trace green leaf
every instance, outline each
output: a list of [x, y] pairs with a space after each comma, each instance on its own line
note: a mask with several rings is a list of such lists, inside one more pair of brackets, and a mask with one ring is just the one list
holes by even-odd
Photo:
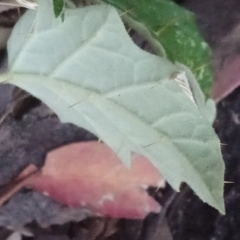
[[64, 0], [52, 0], [53, 2], [53, 6], [55, 17], [57, 17], [61, 16], [63, 21], [64, 17], [64, 9], [65, 5]]
[[50, 0], [42, 0], [37, 12], [29, 10], [16, 25], [8, 42], [8, 51], [10, 72], [6, 75], [2, 75], [0, 81], [5, 80], [26, 90], [43, 101], [56, 112], [63, 122], [70, 122], [86, 129], [95, 134], [113, 149], [124, 162], [129, 165], [132, 152], [139, 153], [147, 157], [161, 172], [170, 184], [178, 191], [182, 181], [188, 183], [202, 200], [217, 208], [220, 212], [224, 212], [223, 197], [223, 180], [224, 168], [219, 141], [211, 125], [194, 103], [188, 98], [172, 77], [176, 73], [183, 71], [164, 58], [147, 53], [136, 46], [129, 37], [121, 20], [116, 10], [108, 5], [90, 6], [85, 8], [73, 10], [66, 10], [64, 23], [55, 18], [48, 7]]
[[[189, 67], [195, 75], [205, 95], [209, 96], [210, 89], [212, 84], [212, 73], [210, 65], [209, 48], [200, 35], [196, 26], [194, 16], [188, 11], [180, 7], [171, 0], [102, 0], [116, 7], [122, 11], [122, 16], [130, 25], [132, 27], [146, 35], [148, 29], [149, 32], [147, 37], [151, 36], [150, 40], [153, 44], [157, 44], [153, 39], [155, 39], [161, 43], [166, 52], [167, 56], [170, 60], [179, 62]], [[160, 55], [162, 55], [162, 51], [160, 51]]]

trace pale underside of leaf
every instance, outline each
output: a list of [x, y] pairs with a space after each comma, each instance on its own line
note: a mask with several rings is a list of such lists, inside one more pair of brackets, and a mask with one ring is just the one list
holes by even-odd
[[223, 192], [223, 178], [224, 168], [222, 160], [219, 141], [209, 123], [194, 104], [185, 94], [175, 81], [171, 80], [171, 75], [182, 71], [167, 60], [147, 53], [135, 46], [127, 34], [117, 12], [111, 6], [93, 6], [82, 9], [66, 11], [64, 23], [55, 19], [47, 9], [49, 1], [44, 0], [36, 15], [34, 11], [28, 11], [15, 28], [8, 44], [10, 73], [0, 78], [28, 91], [49, 105], [58, 115], [63, 122], [70, 122], [89, 130], [110, 146], [125, 163], [129, 165], [130, 157], [132, 153], [136, 152], [144, 155], [155, 165], [174, 188], [178, 190], [181, 182], [187, 182], [200, 197], [204, 201], [224, 212], [224, 208], [222, 200]]
[[[154, 52], [161, 55], [159, 56], [166, 56], [174, 62], [177, 61], [186, 65], [194, 72], [201, 87], [206, 96], [209, 96], [209, 91], [212, 84], [212, 73], [209, 62], [210, 58], [210, 52], [208, 46], [203, 40], [197, 28], [193, 14], [187, 10], [181, 7], [172, 0], [100, 0], [114, 6], [121, 12], [121, 16], [128, 25], [145, 36], [157, 51]], [[166, 51], [161, 51], [163, 47]]]

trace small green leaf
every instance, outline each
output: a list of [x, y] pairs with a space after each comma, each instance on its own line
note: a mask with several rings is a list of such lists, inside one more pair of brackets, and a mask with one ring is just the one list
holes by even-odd
[[51, 0], [53, 1], [53, 5], [54, 13], [56, 18], [60, 16], [61, 16], [62, 20], [64, 20], [64, 9], [65, 5], [64, 0]]
[[56, 20], [48, 6], [50, 0], [42, 0], [37, 12], [29, 10], [16, 24], [8, 43], [8, 54], [10, 73], [0, 76], [0, 82], [5, 80], [24, 89], [39, 98], [55, 111], [63, 122], [70, 122], [86, 129], [95, 134], [115, 151], [122, 161], [129, 165], [132, 153], [139, 153], [145, 156], [156, 166], [166, 179], [178, 191], [182, 181], [190, 185], [200, 198], [223, 213], [224, 209], [223, 200], [223, 184], [224, 166], [221, 154], [220, 143], [209, 122], [198, 108], [171, 77], [183, 71], [166, 59], [147, 53], [136, 46], [130, 38], [118, 14], [114, 8], [108, 5], [90, 6], [85, 8], [73, 10], [66, 10], [64, 24]]
[[[146, 29], [149, 31], [151, 36], [159, 42], [161, 43], [167, 55], [170, 60], [179, 62], [189, 67], [195, 75], [205, 95], [209, 96], [210, 89], [212, 84], [212, 73], [210, 65], [210, 53], [209, 48], [200, 35], [196, 26], [193, 14], [186, 10], [180, 7], [171, 0], [103, 0], [103, 1], [112, 5], [121, 10], [123, 19], [125, 19], [132, 27], [141, 32], [146, 33]], [[156, 44], [151, 38], [150, 41]]]

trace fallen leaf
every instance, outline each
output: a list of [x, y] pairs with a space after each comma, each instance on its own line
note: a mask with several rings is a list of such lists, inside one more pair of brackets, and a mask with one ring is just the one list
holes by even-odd
[[219, 40], [218, 44], [215, 47], [213, 51], [212, 61], [213, 63], [215, 73], [214, 74], [214, 80], [211, 95], [213, 99], [217, 102], [224, 98], [237, 88], [240, 84], [240, 80], [239, 76], [240, 70], [239, 66], [240, 66], [239, 46], [240, 36], [240, 24], [237, 24], [226, 36]]
[[238, 87], [239, 87], [240, 83], [240, 79], [239, 75], [240, 71], [240, 57], [238, 56], [234, 56], [233, 58], [226, 60], [221, 68], [216, 71], [215, 79], [212, 90], [212, 96], [215, 101], [218, 102], [222, 99], [228, 95]]
[[37, 173], [26, 179], [17, 186], [15, 186], [15, 190], [25, 186], [30, 187], [47, 195], [53, 199], [63, 204], [73, 207], [77, 207], [81, 206], [89, 209], [98, 215], [102, 215], [119, 218], [144, 218], [149, 212], [159, 212], [161, 207], [153, 198], [149, 196], [146, 190], [149, 186], [164, 187], [165, 182], [158, 170], [145, 158], [138, 154], [132, 154], [132, 164], [130, 168], [127, 168], [110, 148], [105, 144], [98, 142], [85, 142], [72, 144], [56, 149], [48, 154], [46, 159], [45, 166]]

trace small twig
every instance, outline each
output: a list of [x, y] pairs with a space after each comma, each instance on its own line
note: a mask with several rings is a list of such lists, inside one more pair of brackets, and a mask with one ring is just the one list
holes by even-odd
[[13, 109], [9, 109], [6, 113], [4, 113], [2, 117], [0, 119], [0, 127], [2, 124], [9, 115], [11, 114], [12, 110]]
[[166, 215], [168, 211], [170, 206], [174, 200], [177, 194], [177, 192], [173, 191], [175, 192], [172, 192], [168, 199], [164, 203], [160, 213], [157, 215], [155, 215], [151, 220], [150, 218], [148, 224], [144, 227], [140, 239], [143, 240], [157, 239], [156, 236], [158, 236], [159, 230], [164, 224], [166, 217]]
[[163, 219], [164, 219], [169, 208], [175, 198], [177, 194], [178, 193], [174, 191], [167, 201], [165, 202], [163, 208], [162, 206], [161, 212], [160, 212], [158, 221], [159, 225], [161, 225], [163, 221]]
[[27, 168], [24, 169], [10, 186], [6, 188], [5, 193], [6, 194], [2, 194], [4, 195], [0, 197], [0, 206], [1, 206], [7, 201], [17, 192], [23, 187], [24, 187], [27, 180], [32, 176], [38, 172], [40, 170], [34, 165], [30, 164]]
[[5, 6], [15, 7], [19, 7], [22, 6], [18, 3], [10, 3], [4, 2], [0, 2], [0, 5]]
[[7, 111], [1, 116], [0, 121], [0, 127], [6, 119], [13, 111], [16, 103], [19, 101], [26, 99], [29, 95], [26, 93], [26, 94], [19, 98], [13, 102], [12, 101], [11, 105]]
[[22, 6], [26, 8], [33, 9], [35, 10], [36, 8], [37, 10], [38, 4], [34, 2], [30, 2], [26, 0], [15, 0]]
[[132, 10], [132, 8], [129, 9], [123, 12], [119, 15], [121, 17], [126, 14]]

